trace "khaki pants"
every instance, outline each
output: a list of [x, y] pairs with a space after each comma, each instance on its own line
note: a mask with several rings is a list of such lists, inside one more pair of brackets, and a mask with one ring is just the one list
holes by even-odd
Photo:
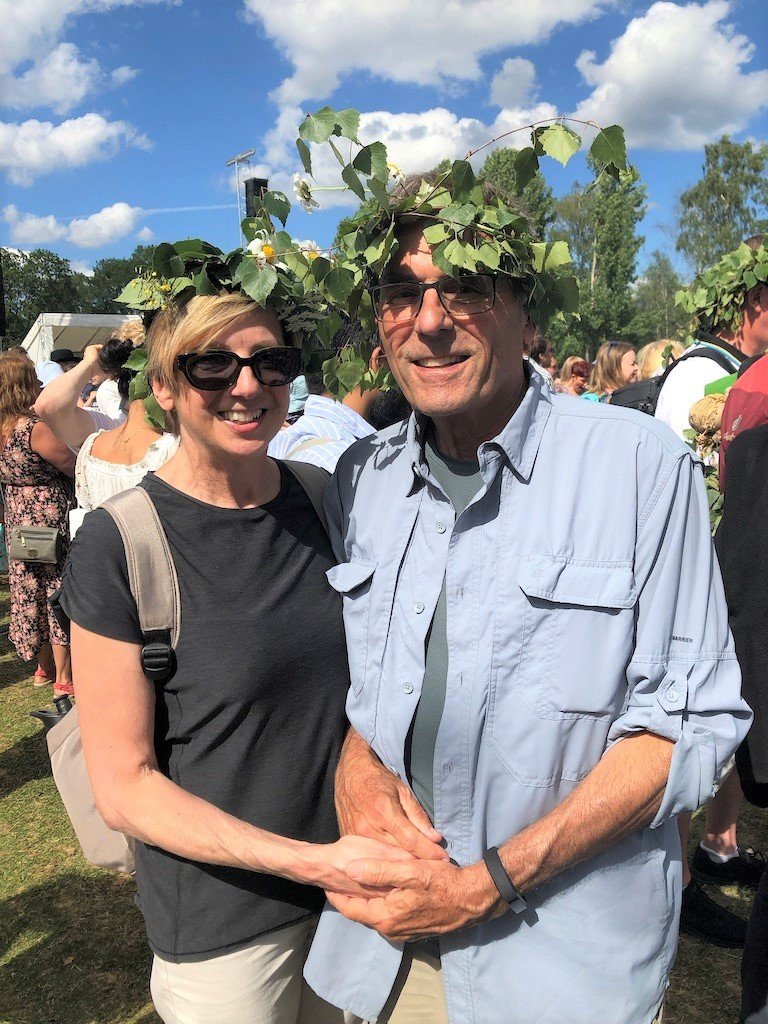
[[[407, 948], [391, 994], [381, 1014], [377, 1020], [377, 1024], [448, 1024], [447, 1006], [439, 959], [421, 951], [411, 952]], [[663, 1024], [663, 1004], [652, 1023]]]
[[313, 918], [271, 933], [250, 945], [235, 952], [197, 962], [176, 964], [154, 957], [150, 986], [152, 998], [158, 1014], [166, 1024], [304, 1024], [344, 1024], [345, 1014], [319, 998], [302, 979], [302, 972], [318, 919]]

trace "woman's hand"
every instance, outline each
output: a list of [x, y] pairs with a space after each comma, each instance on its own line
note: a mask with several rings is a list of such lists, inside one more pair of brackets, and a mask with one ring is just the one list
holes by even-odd
[[335, 843], [324, 845], [307, 845], [302, 852], [298, 879], [336, 893], [352, 896], [369, 897], [388, 893], [392, 886], [367, 885], [354, 880], [347, 873], [347, 867], [350, 863], [366, 860], [409, 862], [414, 860], [412, 855], [394, 846], [360, 836], [344, 836]]

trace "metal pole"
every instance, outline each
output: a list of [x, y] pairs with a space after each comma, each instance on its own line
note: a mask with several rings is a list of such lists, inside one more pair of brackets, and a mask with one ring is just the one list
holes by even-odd
[[235, 165], [237, 196], [238, 220], [238, 235], [241, 235], [242, 210], [241, 197], [240, 164], [244, 162], [248, 162], [250, 157], [254, 155], [255, 149], [251, 149], [235, 156], [226, 162], [227, 167]]

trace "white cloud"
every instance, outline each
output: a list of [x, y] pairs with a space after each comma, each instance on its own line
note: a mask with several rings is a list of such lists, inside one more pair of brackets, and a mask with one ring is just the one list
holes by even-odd
[[491, 82], [490, 100], [494, 105], [504, 108], [510, 108], [519, 107], [535, 96], [536, 70], [532, 62], [521, 58], [512, 58], [506, 60]]
[[139, 230], [136, 236], [136, 239], [141, 242], [146, 243], [151, 242], [154, 237], [154, 234], [152, 230], [149, 226], [145, 226]]
[[133, 232], [145, 212], [139, 207], [132, 207], [120, 201], [86, 218], [75, 218], [66, 223], [57, 220], [53, 215], [43, 216], [20, 212], [14, 205], [5, 206], [2, 217], [10, 227], [12, 241], [19, 244], [40, 245], [65, 240], [81, 248], [99, 248], [120, 240]]
[[623, 34], [612, 42], [608, 57], [601, 65], [592, 51], [583, 51], [576, 63], [586, 83], [594, 88], [591, 94], [576, 107], [575, 116], [605, 124], [617, 122], [625, 127], [630, 145], [666, 149], [698, 149], [723, 134], [742, 131], [754, 115], [768, 106], [768, 69], [745, 71], [754, 54], [754, 45], [726, 21], [735, 6], [730, 0], [711, 0], [705, 3], [678, 4], [664, 1], [654, 3], [644, 15], [630, 21]]
[[295, 105], [309, 98], [321, 99], [331, 94], [344, 74], [363, 70], [388, 80], [446, 87], [459, 81], [478, 81], [482, 76], [480, 57], [512, 47], [542, 42], [559, 26], [583, 22], [613, 5], [616, 0], [560, 0], [548, 3], [523, 0], [422, 0], [416, 5], [410, 0], [357, 0], [354, 4], [340, 0], [315, 0], [310, 4], [297, 0], [243, 0], [247, 15], [261, 22], [265, 31], [295, 69], [274, 93], [281, 106]]
[[58, 114], [65, 114], [95, 90], [102, 77], [101, 68], [96, 60], [82, 61], [78, 48], [70, 43], [61, 43], [19, 77], [6, 76], [0, 83], [4, 105], [17, 109], [28, 109], [38, 107], [50, 107]]
[[79, 167], [111, 157], [123, 146], [130, 145], [145, 149], [151, 148], [150, 140], [125, 121], [109, 122], [99, 114], [89, 113], [81, 117], [65, 121], [57, 125], [36, 120], [29, 120], [20, 124], [0, 122], [0, 169], [5, 171], [10, 181], [18, 185], [30, 185], [35, 178], [50, 172]]
[[[176, 2], [178, 0], [0, 0], [0, 93], [3, 105], [18, 109], [49, 108], [60, 114], [65, 114], [82, 102], [85, 97], [105, 88], [123, 85], [138, 73], [133, 68], [122, 66], [109, 73], [105, 72], [97, 60], [83, 58], [77, 46], [59, 40], [70, 20], [81, 13], [105, 11], [124, 6], [136, 6], [143, 3]], [[15, 70], [31, 62], [20, 75]]]
[[94, 277], [94, 272], [93, 267], [89, 265], [86, 261], [70, 261], [71, 268], [74, 272], [79, 273], [87, 277]]

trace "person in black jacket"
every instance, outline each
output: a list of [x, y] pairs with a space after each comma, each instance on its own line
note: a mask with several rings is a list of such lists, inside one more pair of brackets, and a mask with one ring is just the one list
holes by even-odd
[[[746, 431], [735, 438], [729, 449], [728, 478], [723, 517], [715, 542], [722, 570], [729, 611], [729, 619], [743, 676], [743, 696], [754, 711], [753, 725], [735, 758], [745, 798], [759, 807], [768, 807], [768, 538], [765, 527], [768, 510], [768, 428], [767, 424]], [[768, 873], [767, 869], [762, 876], [751, 912], [742, 962], [742, 1002], [740, 1022], [750, 1024], [768, 1020]]]

